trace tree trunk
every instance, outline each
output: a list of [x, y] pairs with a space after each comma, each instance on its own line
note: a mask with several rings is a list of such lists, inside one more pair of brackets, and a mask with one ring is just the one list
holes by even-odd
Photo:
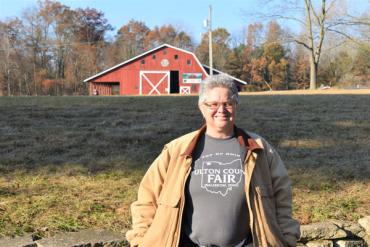
[[33, 66], [33, 74], [34, 88], [34, 95], [38, 96], [37, 95], [37, 91], [36, 78], [36, 68], [35, 61], [34, 59]]
[[19, 82], [19, 91], [18, 95], [21, 96], [22, 96], [22, 84], [20, 83], [22, 83], [20, 79]]
[[26, 95], [30, 96], [32, 95], [31, 93], [31, 89], [30, 89], [31, 87], [27, 78], [27, 74], [25, 72], [24, 74], [24, 83], [27, 90], [26, 93]]
[[310, 90], [315, 90], [317, 85], [317, 72], [318, 64], [315, 62], [313, 57], [311, 55], [310, 58]]
[[11, 92], [10, 81], [10, 71], [8, 68], [7, 73], [7, 95], [10, 96], [11, 96]]
[[2, 81], [0, 81], [0, 96], [3, 96], [4, 94], [3, 89], [4, 91], [4, 85]]

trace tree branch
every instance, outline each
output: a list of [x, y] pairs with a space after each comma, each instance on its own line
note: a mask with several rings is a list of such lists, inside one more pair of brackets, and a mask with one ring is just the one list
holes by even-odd
[[330, 51], [336, 48], [341, 46], [346, 43], [347, 43], [346, 39], [345, 41], [343, 41], [339, 43], [334, 46], [330, 47], [326, 49], [322, 49], [322, 52], [325, 52]]
[[312, 2], [313, 1], [309, 0], [310, 10], [311, 8], [312, 13], [316, 19], [319, 25], [321, 25], [321, 21], [319, 17], [315, 11], [313, 5], [312, 6]]
[[362, 46], [363, 44], [360, 42], [354, 39], [349, 35], [341, 31], [340, 31], [333, 29], [328, 28], [327, 30], [333, 32], [337, 33], [345, 37], [358, 45]]
[[[281, 19], [292, 20], [297, 22], [303, 25], [306, 25], [304, 24], [306, 23], [301, 20], [297, 18], [293, 17], [284, 16], [277, 14], [274, 14], [270, 15], [263, 15], [264, 18], [267, 18], [272, 19], [270, 18]], [[262, 17], [261, 15], [260, 18]]]
[[333, 7], [335, 2], [337, 1], [335, 0], [333, 0], [329, 5], [326, 11], [327, 12], [329, 12], [332, 7]]
[[310, 50], [312, 54], [313, 57], [314, 55], [314, 40], [312, 28], [311, 13], [311, 4], [310, 0], [305, 0], [306, 11], [307, 17], [307, 24], [308, 33], [309, 37], [308, 38], [310, 42], [310, 46], [309, 44], [308, 47], [311, 47]]
[[326, 0], [322, 0], [322, 20], [320, 24], [320, 28], [319, 41], [316, 47], [315, 56], [315, 61], [318, 63], [320, 59], [321, 52], [322, 46], [324, 40], [325, 34], [325, 29], [324, 24], [326, 15], [325, 10], [325, 8]]
[[312, 47], [311, 47], [304, 42], [301, 41], [296, 39], [292, 39], [292, 41], [300, 45], [301, 45], [310, 50], [312, 50]]

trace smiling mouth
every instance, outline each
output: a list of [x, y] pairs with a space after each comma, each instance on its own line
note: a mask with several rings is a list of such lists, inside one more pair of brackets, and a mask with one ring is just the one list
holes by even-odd
[[229, 118], [226, 116], [219, 116], [215, 117], [217, 119], [226, 120]]

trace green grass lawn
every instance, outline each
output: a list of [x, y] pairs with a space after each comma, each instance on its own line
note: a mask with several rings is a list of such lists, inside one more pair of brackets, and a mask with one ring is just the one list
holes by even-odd
[[[142, 175], [166, 142], [201, 126], [202, 119], [197, 107], [197, 97], [0, 97], [0, 235], [21, 235], [27, 231], [44, 237], [59, 231], [73, 231], [86, 228], [101, 228], [124, 231], [130, 226], [129, 204], [136, 198], [136, 191]], [[293, 183], [294, 201], [294, 216], [303, 224], [331, 218], [349, 220], [355, 220], [369, 213], [370, 187], [370, 95], [291, 95], [249, 96], [241, 96], [237, 119], [238, 126], [262, 135], [277, 148], [286, 164]]]

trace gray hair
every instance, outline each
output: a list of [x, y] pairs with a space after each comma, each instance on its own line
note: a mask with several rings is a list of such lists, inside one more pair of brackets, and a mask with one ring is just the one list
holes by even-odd
[[223, 74], [217, 74], [219, 75], [215, 75], [209, 76], [202, 81], [200, 85], [199, 97], [198, 104], [200, 105], [205, 102], [206, 98], [206, 91], [217, 87], [227, 88], [230, 92], [231, 94], [230, 99], [235, 101], [237, 105], [239, 102], [239, 98], [238, 91], [237, 87], [234, 82], [231, 78]]

